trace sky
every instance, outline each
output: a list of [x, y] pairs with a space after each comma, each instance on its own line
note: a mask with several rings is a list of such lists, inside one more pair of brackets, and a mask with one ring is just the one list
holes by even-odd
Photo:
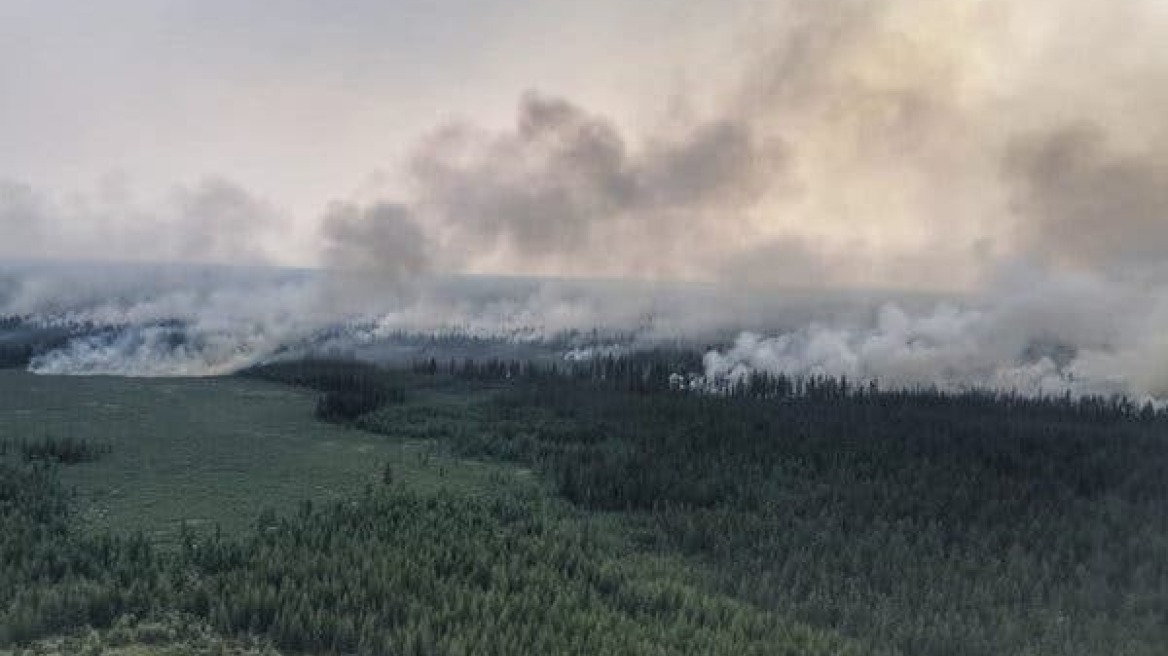
[[1163, 0], [927, 1], [598, 0], [593, 2], [477, 0], [335, 1], [112, 0], [107, 2], [0, 0], [0, 258], [264, 263], [360, 270], [392, 283], [420, 273], [445, 272], [718, 281], [757, 286], [883, 286], [920, 289], [969, 289], [1019, 265], [1162, 281], [1168, 237], [1168, 49], [1168, 11]]

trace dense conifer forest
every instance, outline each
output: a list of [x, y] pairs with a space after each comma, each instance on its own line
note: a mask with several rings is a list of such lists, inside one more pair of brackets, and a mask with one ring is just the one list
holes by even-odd
[[[0, 645], [23, 645], [48, 636], [164, 618], [292, 653], [444, 654], [591, 653], [1160, 655], [1168, 641], [1168, 415], [1161, 409], [1120, 399], [1021, 396], [988, 392], [895, 391], [838, 379], [754, 376], [731, 386], [694, 391], [671, 374], [695, 369], [697, 355], [678, 350], [543, 366], [528, 362], [423, 360], [404, 371], [330, 359], [279, 363], [247, 370], [242, 375], [309, 387], [321, 394], [315, 416], [374, 434], [422, 439], [459, 458], [510, 461], [535, 472], [543, 486], [507, 487], [489, 496], [417, 492], [399, 484], [390, 465], [357, 496], [326, 504], [307, 503], [288, 516], [262, 512], [247, 537], [191, 530], [173, 548], [158, 547], [142, 536], [83, 533], [71, 528], [69, 492], [57, 481], [57, 469], [102, 453], [102, 445], [44, 446], [41, 457], [11, 447], [0, 471], [0, 554]], [[425, 394], [460, 400], [458, 405], [424, 405]]]

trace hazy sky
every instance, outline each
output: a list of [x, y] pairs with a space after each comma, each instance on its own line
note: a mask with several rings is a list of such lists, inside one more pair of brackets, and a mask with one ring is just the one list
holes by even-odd
[[1161, 0], [951, 0], [798, 0], [396, 1], [0, 1], [0, 257], [261, 261], [373, 268], [395, 278], [419, 270], [746, 280], [747, 284], [879, 284], [926, 287], [967, 287], [999, 263], [1022, 259], [1053, 267], [1155, 270], [1168, 248], [1168, 129], [1162, 117], [1168, 95], [1168, 15]]
[[208, 175], [228, 177], [299, 211], [319, 211], [333, 197], [350, 192], [378, 169], [392, 169], [418, 134], [454, 117], [471, 117], [488, 125], [509, 121], [519, 94], [530, 88], [552, 89], [628, 119], [644, 104], [657, 102], [693, 57], [711, 44], [696, 43], [721, 2], [674, 3], [662, 0], [533, 3], [498, 0], [447, 0], [306, 2], [184, 1], [39, 2], [6, 0], [0, 4], [0, 138], [0, 170], [6, 176], [49, 186], [85, 187], [110, 174], [123, 175], [145, 189]]

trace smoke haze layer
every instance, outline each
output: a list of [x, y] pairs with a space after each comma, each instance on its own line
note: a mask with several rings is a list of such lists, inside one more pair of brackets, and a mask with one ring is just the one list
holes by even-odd
[[[708, 62], [690, 59], [667, 106], [634, 112], [571, 88], [522, 92], [507, 119], [465, 104], [462, 119], [440, 119], [383, 172], [353, 171], [351, 184], [317, 207], [291, 207], [226, 175], [199, 176], [149, 197], [138, 194], [130, 176], [110, 175], [84, 193], [46, 190], [0, 170], [0, 258], [229, 264], [233, 267], [8, 267], [0, 286], [0, 312], [40, 325], [85, 327], [67, 345], [38, 355], [34, 370], [59, 373], [216, 374], [291, 351], [375, 344], [401, 333], [451, 332], [533, 342], [595, 329], [635, 346], [673, 340], [712, 348], [703, 375], [721, 381], [752, 370], [837, 374], [895, 383], [1165, 397], [1168, 323], [1168, 131], [1161, 116], [1168, 100], [1168, 9], [1158, 0], [1133, 0], [1112, 6], [1090, 0], [911, 0], [745, 1], [728, 3], [721, 26], [693, 39], [722, 39]], [[296, 163], [272, 158], [268, 165], [297, 180]], [[302, 264], [314, 270], [247, 268], [267, 263]]]
[[524, 278], [432, 277], [417, 280], [407, 299], [390, 287], [379, 297], [367, 293], [347, 310], [330, 295], [336, 284], [332, 277], [304, 270], [73, 265], [9, 267], [0, 276], [0, 315], [23, 317], [19, 329], [0, 330], [0, 344], [36, 328], [68, 328], [72, 337], [36, 354], [29, 369], [44, 374], [99, 374], [160, 376], [225, 374], [270, 359], [316, 355], [340, 355], [400, 364], [421, 358], [482, 357], [577, 359], [661, 346], [686, 348], [705, 353], [705, 370], [700, 373], [705, 389], [717, 389], [755, 371], [800, 376], [827, 375], [878, 381], [885, 387], [992, 388], [1028, 394], [1117, 394], [1140, 398], [1168, 399], [1168, 297], [1162, 289], [1084, 275], [1069, 276], [1017, 269], [989, 290], [975, 295], [945, 296], [870, 291], [752, 291], [719, 286]]

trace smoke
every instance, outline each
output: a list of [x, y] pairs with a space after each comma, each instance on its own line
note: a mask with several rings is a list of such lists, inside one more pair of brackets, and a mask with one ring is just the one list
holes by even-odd
[[[327, 298], [337, 279], [317, 271], [259, 268], [88, 265], [63, 267], [28, 266], [8, 269], [0, 278], [0, 315], [24, 316], [26, 326], [73, 329], [74, 338], [34, 358], [31, 369], [42, 374], [217, 375], [277, 357], [339, 354], [399, 362], [419, 357], [505, 353], [512, 357], [582, 357], [599, 352], [627, 352], [661, 345], [706, 350], [703, 385], [717, 388], [755, 371], [796, 375], [846, 376], [855, 381], [877, 380], [885, 387], [936, 386], [943, 389], [997, 388], [1028, 394], [1121, 394], [1139, 398], [1168, 399], [1168, 293], [1160, 286], [1142, 286], [1093, 274], [1071, 274], [1024, 268], [1009, 270], [980, 294], [944, 297], [858, 290], [830, 293], [819, 290], [780, 293], [707, 285], [513, 278], [424, 276], [413, 281], [411, 296], [366, 296], [358, 311], [342, 312]], [[442, 336], [454, 350], [448, 351], [425, 336]], [[478, 353], [460, 339], [483, 342]], [[489, 344], [526, 346], [501, 350]]]
[[1118, 273], [1148, 270], [1165, 246], [1168, 141], [1160, 114], [1168, 95], [1168, 62], [1162, 50], [1168, 14], [1153, 0], [1133, 0], [1115, 8], [1084, 0], [1014, 3], [1003, 0], [925, 0], [797, 2], [790, 0], [758, 6], [740, 37], [740, 54], [707, 83], [682, 90], [674, 110], [641, 131], [619, 128], [617, 120], [565, 98], [532, 91], [521, 98], [512, 128], [495, 130], [464, 121], [443, 126], [419, 142], [405, 167], [402, 193], [388, 199], [395, 211], [370, 217], [364, 231], [329, 231], [330, 249], [354, 249], [370, 260], [397, 260], [396, 239], [364, 239], [369, 232], [400, 233], [422, 243], [437, 271], [719, 281], [776, 287], [803, 285], [977, 290], [1006, 263], [1025, 260], [1056, 269]]
[[1031, 272], [1014, 272], [1003, 286], [962, 303], [943, 302], [926, 309], [907, 310], [894, 302], [883, 304], [870, 320], [859, 322], [814, 322], [797, 330], [767, 337], [752, 333], [741, 334], [730, 347], [706, 353], [703, 385], [726, 386], [754, 372], [800, 376], [845, 376], [855, 381], [877, 381], [890, 388], [935, 387], [943, 390], [998, 389], [1029, 395], [1048, 395], [1065, 393], [1162, 399], [1168, 397], [1168, 345], [1163, 329], [1168, 318], [1168, 296], [1161, 290], [1137, 291], [1094, 276], [1064, 276], [1053, 278]]
[[5, 237], [0, 243], [0, 256], [9, 258], [40, 250], [45, 211], [44, 202], [30, 186], [13, 181], [0, 179], [0, 231]]
[[319, 300], [335, 315], [368, 314], [370, 307], [404, 304], [411, 296], [420, 276], [429, 273], [431, 268], [429, 240], [414, 221], [409, 208], [398, 204], [383, 202], [365, 206], [338, 202], [329, 207], [322, 220], [324, 243], [323, 258], [326, 276]]
[[62, 195], [49, 194], [17, 181], [0, 179], [0, 229], [5, 237], [0, 243], [0, 257], [11, 259], [48, 259], [64, 261], [87, 261], [198, 262], [237, 265], [279, 262], [280, 247], [289, 244], [282, 236], [287, 219], [278, 209], [234, 183], [220, 178], [206, 178], [192, 185], [177, 185], [161, 198], [146, 203], [135, 196], [125, 179], [112, 175], [91, 192]]
[[[134, 331], [88, 337], [35, 365], [45, 371], [220, 372], [328, 334], [330, 343], [373, 343], [403, 331], [442, 331], [530, 340], [597, 328], [634, 335], [637, 343], [729, 344], [709, 352], [705, 374], [712, 380], [728, 380], [751, 370], [839, 374], [896, 385], [997, 386], [1028, 392], [1120, 393], [1161, 397], [1168, 393], [1168, 266], [1168, 133], [1161, 111], [1168, 103], [1168, 12], [1154, 0], [1107, 5], [1087, 0], [824, 1], [759, 3], [744, 24], [730, 58], [694, 72], [658, 120], [635, 120], [566, 96], [532, 90], [519, 98], [512, 124], [494, 127], [474, 118], [446, 122], [419, 140], [402, 166], [394, 192], [337, 200], [320, 215], [315, 254], [326, 273], [280, 281], [248, 272], [237, 280], [164, 274], [154, 287], [134, 275], [108, 275], [108, 282], [27, 275], [0, 285], [7, 313], [135, 327]], [[256, 262], [280, 258], [293, 231], [283, 210], [231, 183], [213, 178], [145, 203], [114, 179], [88, 195], [56, 197], [15, 181], [0, 182], [0, 255]], [[471, 279], [448, 274], [540, 277]]]
[[1129, 270], [1163, 269], [1168, 248], [1168, 148], [1159, 151], [1148, 149], [1133, 153], [1119, 153], [1097, 125], [1080, 125], [1066, 128], [1019, 143], [1009, 169], [1020, 183], [1019, 206], [1032, 219], [1026, 224], [1023, 238], [1030, 249], [1047, 259], [1071, 266], [1123, 267]]
[[366, 207], [338, 203], [330, 207], [322, 222], [328, 243], [324, 259], [330, 270], [368, 272], [376, 274], [388, 282], [409, 278], [425, 271], [429, 264], [424, 236], [410, 217], [407, 207], [384, 203]]
[[33, 358], [29, 369], [40, 374], [147, 376], [200, 376], [228, 374], [252, 364], [262, 357], [270, 354], [280, 341], [254, 323], [249, 332], [246, 325], [234, 325], [217, 328], [199, 324], [173, 326], [163, 325], [131, 326], [99, 334], [74, 338], [67, 348], [51, 351]]
[[294, 270], [166, 265], [39, 265], [10, 266], [0, 270], [0, 316], [20, 316], [31, 328], [66, 328], [77, 334], [69, 342], [34, 359], [30, 368], [38, 373], [136, 375], [211, 375], [228, 373], [273, 353], [285, 344], [317, 329], [326, 320], [317, 312], [314, 277], [310, 273]]
[[[341, 287], [408, 289], [410, 278], [425, 272], [695, 280], [766, 287], [850, 286], [972, 291], [993, 278], [1004, 263], [1024, 260], [1055, 269], [1163, 278], [1157, 255], [1168, 245], [1164, 217], [1168, 139], [1159, 110], [1168, 100], [1167, 13], [1158, 0], [1131, 0], [1115, 7], [1088, 0], [957, 0], [941, 3], [925, 0], [780, 1], [727, 7], [726, 22], [740, 25], [725, 58], [691, 64], [666, 110], [629, 120], [629, 116], [561, 94], [532, 91], [520, 97], [511, 126], [490, 125], [481, 117], [447, 122], [419, 140], [393, 179], [396, 190], [357, 200], [343, 195], [315, 221], [321, 228], [302, 263], [340, 269], [352, 280]], [[213, 178], [143, 203], [115, 178], [88, 194], [55, 197], [15, 181], [0, 182], [0, 255], [66, 258], [188, 260], [224, 263], [290, 261], [302, 222], [233, 183]]]
[[[320, 353], [365, 355], [376, 359], [392, 351], [403, 336], [441, 335], [558, 348], [557, 343], [586, 348], [611, 341], [633, 349], [667, 343], [692, 345], [725, 342], [741, 329], [794, 328], [816, 318], [842, 320], [871, 313], [873, 304], [861, 291], [834, 295], [792, 293], [767, 298], [739, 290], [703, 285], [501, 277], [425, 275], [411, 279], [409, 296], [384, 291], [337, 299], [332, 296], [342, 278], [331, 272], [292, 269], [164, 265], [37, 265], [0, 266], [0, 315], [24, 318], [19, 333], [38, 328], [73, 331], [74, 338], [33, 360], [32, 369], [40, 373], [142, 375], [212, 375], [226, 373], [266, 359]], [[904, 301], [914, 307], [928, 301], [920, 298]], [[0, 342], [7, 337], [0, 326]]]
[[268, 250], [271, 237], [278, 231], [281, 222], [279, 211], [263, 200], [255, 198], [238, 185], [221, 179], [206, 179], [192, 187], [180, 187], [173, 192], [174, 215], [166, 220], [166, 231], [172, 234], [171, 247], [180, 261], [202, 261], [238, 263], [258, 263], [269, 262], [274, 254]]
[[416, 197], [413, 214], [435, 237], [438, 261], [445, 267], [468, 271], [487, 270], [512, 262], [527, 273], [659, 277], [685, 275], [690, 257], [702, 243], [718, 237], [717, 220], [746, 210], [782, 172], [783, 144], [760, 137], [746, 124], [725, 120], [706, 121], [690, 127], [681, 134], [630, 145], [612, 122], [563, 99], [530, 93], [521, 98], [515, 129], [496, 135], [466, 124], [446, 126], [422, 142], [409, 162], [410, 181]]

